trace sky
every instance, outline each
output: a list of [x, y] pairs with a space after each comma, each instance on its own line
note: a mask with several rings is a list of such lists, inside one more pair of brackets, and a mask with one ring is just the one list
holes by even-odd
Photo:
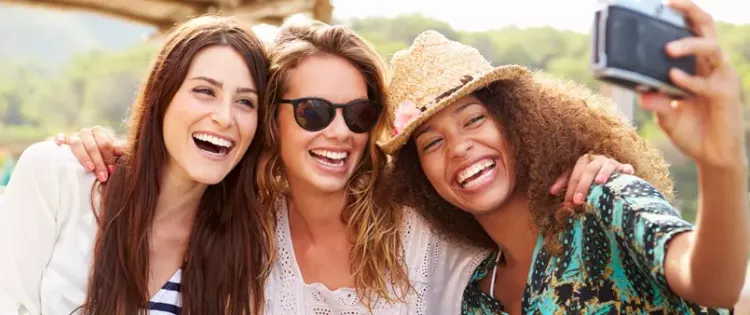
[[[596, 0], [460, 0], [456, 1], [440, 0], [331, 0], [334, 10], [334, 17], [341, 18], [376, 16], [392, 17], [400, 14], [417, 13], [448, 22], [453, 28], [470, 31], [480, 31], [514, 25], [521, 27], [546, 26], [583, 32], [589, 32], [591, 21]], [[715, 19], [738, 24], [750, 23], [750, 3], [738, 8], [739, 3], [747, 3], [747, 0], [695, 0], [703, 9], [713, 15]]]
[[[585, 33], [590, 32], [593, 13], [598, 0], [452, 0], [330, 0], [334, 8], [333, 14], [335, 18], [341, 19], [371, 17], [393, 17], [398, 15], [415, 13], [445, 21], [455, 29], [470, 31], [482, 31], [510, 26], [525, 27], [546, 26]], [[693, 0], [717, 20], [738, 24], [750, 24], [750, 2], [741, 8], [738, 4], [749, 0]], [[276, 28], [268, 25], [260, 25], [253, 28], [257, 35], [265, 40], [274, 40]], [[293, 16], [292, 19], [305, 17]]]

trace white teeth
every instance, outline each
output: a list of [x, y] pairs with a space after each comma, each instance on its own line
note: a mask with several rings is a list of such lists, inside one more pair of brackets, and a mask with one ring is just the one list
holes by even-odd
[[467, 168], [458, 174], [457, 179], [459, 184], [464, 184], [464, 181], [468, 178], [475, 175], [481, 171], [495, 164], [494, 160], [486, 159], [480, 161]]
[[463, 188], [468, 189], [473, 187], [481, 183], [492, 174], [492, 170], [489, 170], [478, 177], [468, 182], [463, 184]]
[[336, 161], [338, 162], [333, 163], [317, 158], [314, 159], [319, 163], [326, 165], [335, 167], [339, 167], [343, 165], [345, 161], [341, 160]]
[[310, 151], [317, 155], [326, 157], [335, 160], [342, 160], [344, 159], [348, 156], [348, 152], [337, 152], [325, 150], [315, 149]]
[[232, 146], [232, 142], [226, 139], [221, 138], [211, 135], [203, 133], [197, 133], [193, 135], [194, 138], [211, 143], [211, 144], [228, 148]]

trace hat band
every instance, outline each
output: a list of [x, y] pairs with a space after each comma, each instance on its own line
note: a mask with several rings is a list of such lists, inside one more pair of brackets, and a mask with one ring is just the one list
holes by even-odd
[[472, 75], [464, 75], [460, 80], [462, 83], [442, 93], [436, 97], [431, 101], [417, 108], [422, 112], [425, 111], [445, 98], [448, 97], [463, 87], [474, 79]]

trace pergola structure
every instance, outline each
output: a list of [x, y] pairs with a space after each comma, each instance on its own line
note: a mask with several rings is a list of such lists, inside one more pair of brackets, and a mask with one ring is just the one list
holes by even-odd
[[81, 10], [101, 14], [154, 26], [162, 32], [189, 18], [209, 13], [217, 13], [236, 16], [245, 20], [252, 24], [261, 24], [280, 25], [286, 17], [300, 13], [311, 14], [313, 19], [330, 23], [333, 8], [329, 0], [0, 0], [0, 2], [15, 4], [71, 10]]
[[[0, 3], [54, 9], [74, 11], [84, 11], [148, 25], [158, 29], [156, 36], [163, 34], [176, 25], [192, 17], [198, 16], [209, 13], [215, 13], [239, 17], [252, 25], [259, 24], [281, 25], [286, 17], [296, 14], [308, 14], [314, 19], [331, 24], [333, 8], [329, 0], [0, 0]], [[7, 148], [16, 156], [24, 149], [38, 140], [30, 140], [10, 143], [0, 142], [0, 146]]]
[[632, 91], [618, 86], [602, 82], [600, 85], [599, 93], [603, 95], [612, 99], [618, 107], [621, 112], [628, 120], [632, 122], [634, 118], [634, 114], [636, 98], [636, 94]]

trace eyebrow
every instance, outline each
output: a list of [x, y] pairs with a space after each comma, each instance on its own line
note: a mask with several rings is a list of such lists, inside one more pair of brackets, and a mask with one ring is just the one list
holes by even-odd
[[457, 114], [461, 112], [467, 108], [468, 107], [472, 105], [479, 105], [479, 103], [477, 102], [469, 102], [460, 106], [455, 110], [455, 114]]
[[[220, 88], [223, 88], [223, 83], [211, 78], [203, 76], [199, 76], [189, 79], [192, 80], [202, 80]], [[246, 87], [240, 87], [236, 89], [238, 93], [252, 93], [257, 94], [257, 92], [255, 89]]]
[[427, 125], [427, 126], [420, 128], [414, 133], [414, 138], [415, 140], [419, 138], [419, 136], [420, 136], [425, 133], [431, 130], [432, 129], [431, 126]]
[[238, 94], [239, 93], [252, 93], [257, 94], [257, 91], [255, 89], [243, 87], [241, 87], [237, 89]]
[[[414, 134], [414, 139], [416, 139], [421, 135], [431, 130], [431, 126], [428, 125], [424, 127], [417, 130]], [[480, 105], [476, 102], [469, 102], [467, 103], [462, 105], [455, 109], [454, 113], [457, 114], [461, 112], [471, 105]]]

